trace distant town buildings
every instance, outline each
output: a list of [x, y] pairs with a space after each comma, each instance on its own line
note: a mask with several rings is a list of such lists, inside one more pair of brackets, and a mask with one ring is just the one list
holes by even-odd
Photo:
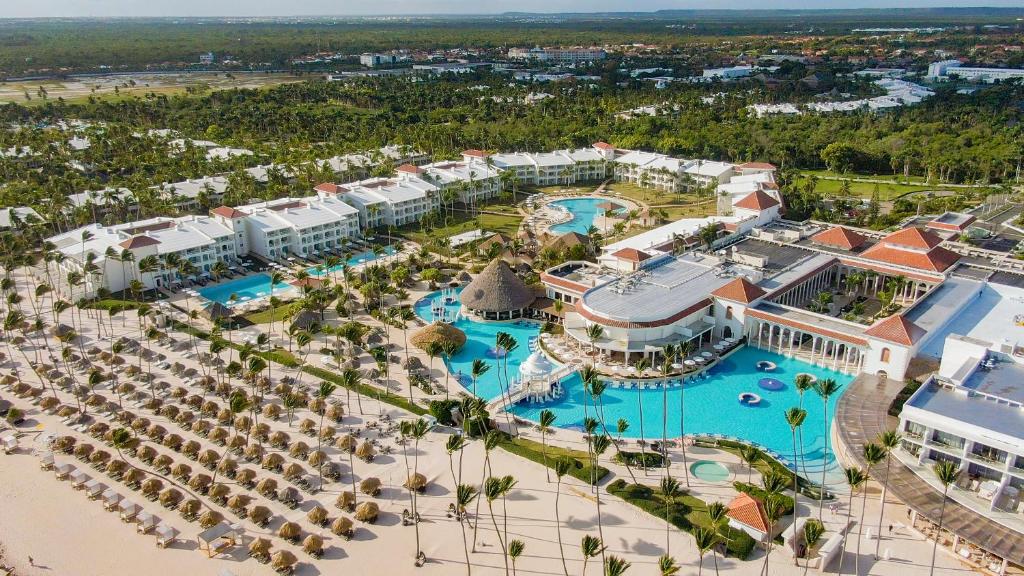
[[746, 107], [758, 117], [780, 114], [801, 114], [805, 112], [824, 113], [849, 112], [865, 109], [875, 111], [916, 104], [933, 95], [934, 91], [914, 83], [889, 77], [883, 77], [873, 83], [886, 91], [886, 95], [869, 98], [831, 102], [813, 102], [805, 104], [782, 103], [776, 104], [754, 104]]
[[398, 56], [391, 54], [382, 54], [376, 53], [374, 54], [361, 54], [359, 57], [359, 61], [361, 65], [371, 68], [375, 68], [380, 66], [395, 65], [398, 61]]
[[926, 78], [937, 81], [945, 81], [954, 76], [966, 80], [992, 83], [998, 81], [1024, 78], [1024, 69], [971, 67], [963, 66], [959, 60], [945, 60], [930, 64]]
[[531, 49], [519, 48], [511, 48], [508, 52], [508, 58], [516, 60], [533, 60], [554, 65], [564, 65], [589, 62], [606, 59], [606, 52], [599, 48], [544, 48], [536, 47]]

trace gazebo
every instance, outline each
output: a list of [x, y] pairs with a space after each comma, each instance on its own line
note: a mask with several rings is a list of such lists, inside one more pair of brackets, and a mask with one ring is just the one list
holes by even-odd
[[467, 337], [462, 331], [450, 324], [441, 321], [437, 321], [423, 328], [414, 334], [410, 339], [411, 343], [417, 347], [424, 350], [433, 342], [437, 342], [442, 345], [446, 342], [452, 342], [459, 350], [466, 343]]
[[495, 259], [468, 285], [462, 291], [460, 297], [462, 305], [471, 313], [485, 320], [506, 320], [523, 317], [536, 297], [531, 290], [509, 267], [502, 259]]

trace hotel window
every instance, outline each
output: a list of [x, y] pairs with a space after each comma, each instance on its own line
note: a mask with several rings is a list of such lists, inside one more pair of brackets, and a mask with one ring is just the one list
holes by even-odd
[[890, 361], [891, 351], [889, 348], [883, 348], [881, 352], [881, 362], [888, 362]]
[[725, 314], [725, 318], [728, 320], [733, 318], [733, 310], [731, 306], [727, 306]]

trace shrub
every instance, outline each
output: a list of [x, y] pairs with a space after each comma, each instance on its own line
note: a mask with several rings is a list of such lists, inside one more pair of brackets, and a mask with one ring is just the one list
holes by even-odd
[[[748, 494], [764, 502], [768, 495], [767, 492], [758, 486], [743, 482], [737, 481], [732, 484], [737, 491]], [[794, 507], [794, 502], [791, 496], [784, 494], [779, 494], [778, 496], [783, 504], [784, 510], [784, 515], [792, 515]]]
[[899, 416], [905, 403], [913, 393], [917, 391], [921, 385], [921, 383], [911, 379], [907, 379], [904, 386], [894, 399], [888, 410], [888, 414], [895, 417]]
[[446, 400], [432, 400], [429, 405], [430, 414], [435, 417], [440, 424], [449, 426], [456, 425], [451, 414], [452, 409], [459, 406], [461, 402], [451, 399]]
[[[600, 465], [593, 469], [595, 477], [591, 477], [592, 467], [580, 459], [567, 454], [555, 448], [548, 446], [547, 466], [554, 468], [556, 459], [560, 457], [568, 457], [573, 463], [573, 467], [569, 470], [569, 475], [581, 481], [589, 483], [593, 480], [599, 482], [610, 472]], [[525, 443], [514, 441], [505, 436], [499, 446], [509, 452], [540, 464], [545, 462], [544, 456], [540, 449], [534, 449]]]
[[24, 420], [24, 413], [21, 409], [15, 408], [10, 408], [6, 416], [6, 420], [9, 424], [14, 425], [21, 424]]
[[655, 468], [662, 467], [664, 460], [662, 455], [654, 452], [644, 453], [623, 451], [618, 453], [614, 457], [615, 461], [622, 464], [624, 460], [628, 465], [638, 467], [642, 466], [648, 468]]

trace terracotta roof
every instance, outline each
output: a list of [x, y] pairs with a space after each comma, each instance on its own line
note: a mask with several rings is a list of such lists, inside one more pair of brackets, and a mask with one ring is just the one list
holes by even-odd
[[306, 287], [314, 289], [317, 288], [323, 284], [323, 280], [312, 277], [306, 277], [301, 279], [297, 279], [290, 282], [291, 285], [302, 288], [302, 287]]
[[776, 166], [772, 164], [763, 162], [748, 162], [738, 165], [742, 169], [772, 170], [776, 170]]
[[652, 256], [634, 248], [623, 248], [611, 254], [611, 256], [619, 259], [638, 263], [648, 259]]
[[211, 214], [220, 216], [231, 219], [245, 217], [247, 213], [228, 206], [221, 206], [210, 210]]
[[761, 190], [757, 190], [742, 199], [733, 206], [744, 209], [762, 211], [780, 205], [778, 201], [771, 196]]
[[928, 271], [943, 272], [959, 260], [960, 255], [941, 247], [937, 247], [925, 252], [920, 252], [901, 248], [879, 243], [864, 251], [861, 256], [869, 259], [896, 265]]
[[836, 226], [815, 235], [811, 237], [811, 242], [818, 244], [840, 248], [846, 250], [853, 250], [860, 247], [866, 242], [866, 238], [862, 235], [849, 229], [840, 226]]
[[895, 314], [877, 322], [865, 331], [865, 335], [907, 346], [913, 345], [915, 341], [924, 335], [925, 331], [917, 325], [898, 314]]
[[122, 248], [129, 249], [135, 249], [160, 244], [160, 241], [154, 238], [144, 235], [138, 235], [124, 241], [119, 244]]
[[616, 148], [612, 145], [602, 141], [599, 141], [595, 143], [594, 142], [593, 147], [605, 150], [613, 150]]
[[882, 239], [879, 243], [891, 245], [922, 249], [930, 249], [935, 247], [942, 243], [942, 239], [934, 233], [915, 227], [911, 227], [889, 234]]
[[410, 164], [406, 163], [401, 165], [396, 168], [396, 171], [401, 172], [414, 174], [418, 174], [424, 172], [423, 168]]
[[485, 152], [477, 149], [467, 149], [462, 152], [463, 156], [468, 156], [481, 158], [485, 158], [489, 155]]
[[766, 534], [769, 532], [768, 521], [761, 501], [745, 493], [741, 493], [729, 503], [728, 507], [727, 516], [735, 520], [740, 523]]
[[736, 278], [736, 279], [720, 287], [712, 292], [711, 295], [717, 297], [741, 303], [748, 304], [764, 296], [767, 292], [758, 286], [750, 282], [744, 278]]
[[343, 188], [333, 183], [322, 183], [315, 186], [314, 188], [316, 191], [323, 192], [329, 194], [338, 194]]

